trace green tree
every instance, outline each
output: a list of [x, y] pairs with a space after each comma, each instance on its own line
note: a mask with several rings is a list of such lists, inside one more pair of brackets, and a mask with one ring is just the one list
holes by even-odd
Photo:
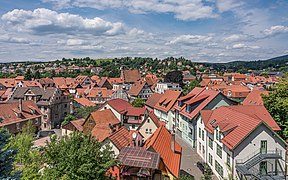
[[9, 147], [8, 145], [11, 138], [11, 136], [8, 131], [8, 130], [1, 128], [0, 129], [0, 179], [16, 179], [15, 175], [12, 173], [13, 169], [13, 163], [15, 159], [15, 156], [17, 152], [18, 151], [14, 148]]
[[137, 107], [139, 108], [144, 107], [144, 103], [142, 99], [141, 98], [137, 98], [133, 100], [132, 105], [132, 106]]
[[31, 80], [33, 77], [33, 75], [30, 69], [28, 69], [25, 74], [24, 77], [25, 80]]
[[183, 83], [183, 75], [181, 71], [170, 71], [172, 72], [168, 72], [165, 77], [164, 80], [166, 82], [179, 83], [181, 86]]
[[22, 132], [17, 134], [11, 141], [9, 145], [13, 148], [17, 149], [18, 151], [15, 157], [15, 163], [19, 165], [23, 165], [28, 164], [30, 163], [30, 159], [29, 152], [33, 143], [33, 137], [35, 134], [35, 129], [33, 126], [32, 121], [28, 121], [24, 126], [22, 129]]
[[35, 80], [36, 79], [40, 79], [41, 77], [41, 75], [39, 71], [37, 70], [34, 75]]
[[75, 117], [79, 119], [81, 118], [85, 118], [92, 112], [96, 111], [98, 107], [96, 106], [90, 106], [86, 107], [76, 108], [74, 112]]
[[97, 141], [94, 137], [77, 132], [73, 132], [70, 136], [66, 136], [61, 139], [57, 139], [55, 135], [51, 137], [51, 141], [45, 149], [45, 161], [47, 164], [47, 168], [44, 169], [44, 174], [43, 179], [64, 179], [71, 180], [75, 179], [82, 180], [88, 180], [92, 179], [103, 180], [108, 179], [105, 175], [108, 169], [118, 164], [118, 162], [115, 158], [110, 146], [106, 146], [106, 148], [102, 148], [102, 144]]
[[274, 90], [275, 91], [270, 92], [268, 96], [263, 95], [263, 98], [264, 104], [268, 111], [283, 131], [278, 131], [279, 135], [285, 140], [288, 140], [288, 120], [287, 122], [288, 116], [288, 78], [283, 78], [279, 83], [275, 85]]
[[75, 116], [70, 114], [71, 115], [66, 116], [63, 121], [62, 124], [63, 125], [67, 124], [68, 123], [73, 120], [76, 120], [77, 118]]
[[200, 85], [198, 81], [199, 80], [192, 80], [189, 84], [189, 85], [184, 87], [183, 90], [183, 94], [186, 95], [187, 94], [196, 87], [200, 87]]

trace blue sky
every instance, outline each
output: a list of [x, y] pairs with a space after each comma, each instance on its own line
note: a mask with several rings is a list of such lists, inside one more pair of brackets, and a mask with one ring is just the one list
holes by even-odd
[[255, 0], [251, 1], [225, 0], [103, 0], [0, 0], [0, 62], [28, 60], [51, 60], [65, 58], [83, 57], [100, 58], [108, 58], [130, 56], [153, 57], [164, 58], [170, 56], [178, 57], [182, 56], [193, 61], [212, 62], [226, 62], [236, 60], [258, 60], [288, 54], [288, 0]]

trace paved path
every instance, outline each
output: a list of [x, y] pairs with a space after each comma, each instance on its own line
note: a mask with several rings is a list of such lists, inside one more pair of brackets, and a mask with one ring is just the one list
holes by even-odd
[[181, 170], [182, 170], [194, 176], [195, 180], [200, 180], [202, 175], [203, 175], [201, 171], [199, 169], [196, 164], [197, 162], [202, 160], [198, 154], [197, 155], [196, 149], [191, 147], [183, 140], [177, 135], [176, 136], [176, 141], [182, 146], [182, 150], [181, 167], [180, 165]]

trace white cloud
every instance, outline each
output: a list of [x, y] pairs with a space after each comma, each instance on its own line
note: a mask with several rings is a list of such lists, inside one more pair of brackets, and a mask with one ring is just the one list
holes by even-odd
[[33, 11], [15, 9], [3, 15], [2, 15], [1, 19], [13, 28], [20, 32], [32, 32], [36, 34], [53, 34], [57, 33], [76, 34], [86, 33], [96, 35], [115, 35], [123, 33], [124, 29], [124, 25], [119, 22], [113, 23], [102, 19], [98, 17], [91, 19], [80, 17], [82, 16], [66, 13], [58, 13], [55, 11], [43, 8], [40, 8]]
[[219, 11], [220, 12], [230, 11], [235, 8], [239, 7], [244, 4], [242, 3], [244, 2], [242, 2], [238, 0], [216, 0], [216, 4]]
[[224, 38], [224, 41], [232, 42], [233, 41], [239, 41], [237, 40], [241, 39], [241, 35], [237, 34], [233, 34], [233, 35], [228, 36]]
[[101, 10], [111, 8], [123, 8], [127, 9], [132, 13], [140, 14], [145, 13], [151, 12], [164, 13], [173, 13], [176, 18], [182, 20], [193, 20], [209, 18], [215, 18], [218, 16], [212, 11], [214, 10], [212, 6], [205, 5], [201, 0], [180, 0], [176, 1], [170, 0], [155, 0], [151, 1], [143, 0], [97, 0], [99, 1], [91, 0], [76, 0], [72, 5], [79, 7], [86, 7], [93, 8]]
[[30, 42], [29, 40], [25, 38], [17, 37], [9, 35], [0, 35], [0, 42], [14, 43], [18, 43], [29, 44]]
[[[235, 43], [232, 47], [232, 49], [258, 49], [261, 47], [252, 45], [247, 45], [240, 43], [236, 44]], [[226, 48], [229, 49], [229, 48], [230, 47]]]
[[44, 3], [49, 3], [53, 4], [55, 9], [60, 9], [67, 8], [71, 7], [70, 3], [72, 2], [69, 0], [40, 0]]
[[287, 33], [288, 33], [288, 26], [276, 25], [278, 26], [273, 26], [268, 29], [266, 29], [262, 32], [267, 36], [271, 36], [276, 34]]
[[176, 37], [173, 39], [168, 43], [166, 44], [175, 44], [180, 43], [178, 44], [183, 44], [187, 45], [196, 44], [209, 41], [213, 38], [209, 36], [195, 35], [181, 35], [177, 37]]

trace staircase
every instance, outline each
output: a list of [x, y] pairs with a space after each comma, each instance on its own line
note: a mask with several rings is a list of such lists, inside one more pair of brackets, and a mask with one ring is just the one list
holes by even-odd
[[258, 151], [257, 153], [253, 153], [253, 155], [249, 157], [246, 158], [246, 160], [240, 160], [236, 161], [236, 168], [238, 172], [239, 173], [245, 176], [248, 176], [253, 177], [257, 179], [274, 180], [282, 179], [283, 177], [272, 175], [266, 174], [268, 175], [260, 176], [260, 174], [259, 169], [254, 167], [256, 165], [265, 160], [272, 159], [277, 160], [282, 159], [281, 153], [274, 151], [269, 151], [265, 153], [261, 153]]

